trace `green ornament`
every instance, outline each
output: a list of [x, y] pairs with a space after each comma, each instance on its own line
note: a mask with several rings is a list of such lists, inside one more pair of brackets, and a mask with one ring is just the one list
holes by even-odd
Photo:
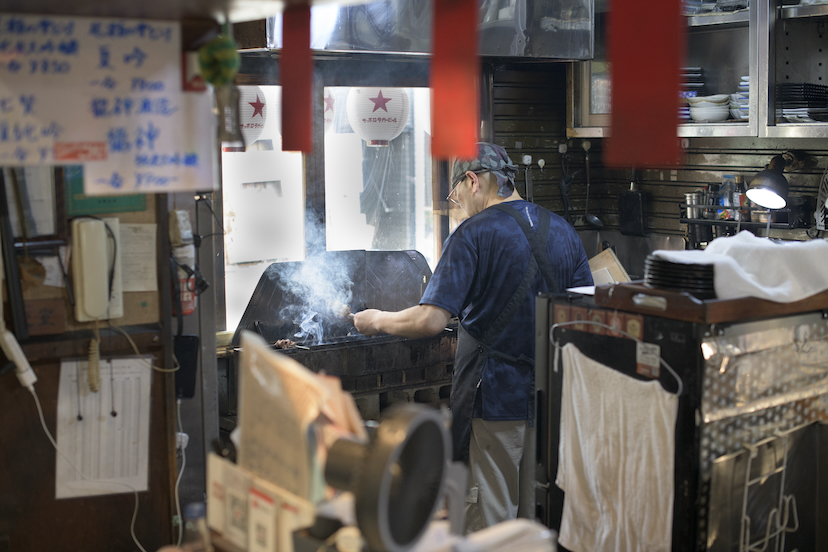
[[240, 56], [235, 42], [232, 37], [225, 35], [219, 35], [199, 49], [199, 63], [202, 77], [213, 86], [223, 86], [232, 82], [240, 66]]

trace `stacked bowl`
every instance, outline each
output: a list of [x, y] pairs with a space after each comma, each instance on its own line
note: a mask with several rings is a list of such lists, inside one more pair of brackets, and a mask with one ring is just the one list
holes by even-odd
[[731, 97], [727, 94], [719, 94], [710, 96], [701, 96], [685, 98], [690, 105], [689, 112], [691, 120], [698, 122], [719, 122], [727, 120], [730, 115], [730, 104]]
[[740, 82], [737, 93], [730, 94], [730, 112], [732, 117], [737, 120], [746, 121], [749, 119], [749, 76], [742, 76]]

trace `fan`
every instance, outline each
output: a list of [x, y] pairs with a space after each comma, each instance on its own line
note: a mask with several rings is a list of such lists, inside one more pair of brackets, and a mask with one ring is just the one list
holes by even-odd
[[820, 183], [818, 191], [816, 212], [815, 213], [816, 226], [818, 230], [825, 231], [828, 221], [828, 167], [823, 174]]
[[[354, 493], [358, 526], [370, 549], [381, 552], [402, 552], [413, 546], [425, 530], [443, 496], [451, 485], [448, 479], [453, 477], [453, 468], [450, 464], [451, 440], [439, 411], [412, 403], [391, 407], [368, 445], [344, 439], [338, 439], [330, 449], [325, 468], [325, 478], [331, 486]], [[465, 493], [465, 480], [460, 487]]]

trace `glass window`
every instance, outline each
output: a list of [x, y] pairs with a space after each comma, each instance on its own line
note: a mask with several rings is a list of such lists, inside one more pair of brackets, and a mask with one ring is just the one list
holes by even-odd
[[[430, 151], [430, 92], [428, 88], [387, 88], [325, 87], [325, 184], [326, 224], [324, 229], [306, 228], [303, 163], [301, 154], [281, 152], [281, 86], [241, 86], [240, 117], [247, 148], [224, 148], [222, 152], [222, 177], [225, 237], [226, 329], [235, 330], [263, 271], [272, 263], [305, 260], [307, 235], [323, 230], [328, 250], [417, 250], [423, 254], [431, 267], [435, 267], [434, 218], [432, 210], [432, 165]], [[399, 135], [392, 138], [386, 133], [375, 137], [359, 123], [353, 128], [348, 116], [348, 97], [353, 89], [368, 93], [378, 108], [360, 118], [398, 127]], [[403, 102], [407, 98], [408, 110], [404, 117], [392, 109], [395, 101]]]
[[225, 237], [224, 241], [226, 312], [226, 328], [232, 331], [236, 328], [261, 275], [272, 262], [304, 260], [305, 251], [304, 228], [304, 185], [301, 154], [281, 151], [281, 86], [257, 86], [240, 86], [240, 119], [247, 148], [224, 148], [222, 152], [222, 184]]
[[[325, 91], [325, 115], [326, 242], [328, 250], [417, 250], [423, 254], [433, 269], [435, 261], [434, 254], [432, 201], [432, 167], [430, 151], [430, 92], [428, 88], [390, 88], [328, 87]], [[393, 109], [394, 101], [403, 102], [406, 98], [409, 108], [405, 120], [395, 120], [398, 113]], [[362, 92], [368, 109], [361, 109], [355, 98]], [[399, 135], [391, 139], [386, 139], [398, 131]]]

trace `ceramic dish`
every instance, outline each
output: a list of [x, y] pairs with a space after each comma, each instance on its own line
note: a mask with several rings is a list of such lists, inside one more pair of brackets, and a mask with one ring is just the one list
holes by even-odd
[[698, 108], [690, 107], [690, 117], [695, 121], [720, 122], [728, 119], [730, 115], [729, 106], [725, 105], [720, 107], [704, 108]]
[[692, 105], [694, 105], [700, 102], [707, 102], [715, 104], [723, 104], [727, 102], [730, 98], [728, 94], [715, 94], [717, 95], [703, 96], [698, 96], [694, 98], [688, 98], [688, 102]]
[[692, 102], [690, 103], [691, 107], [696, 108], [706, 108], [719, 107], [727, 105], [730, 101], [726, 100], [722, 102], [712, 102], [706, 101]]

